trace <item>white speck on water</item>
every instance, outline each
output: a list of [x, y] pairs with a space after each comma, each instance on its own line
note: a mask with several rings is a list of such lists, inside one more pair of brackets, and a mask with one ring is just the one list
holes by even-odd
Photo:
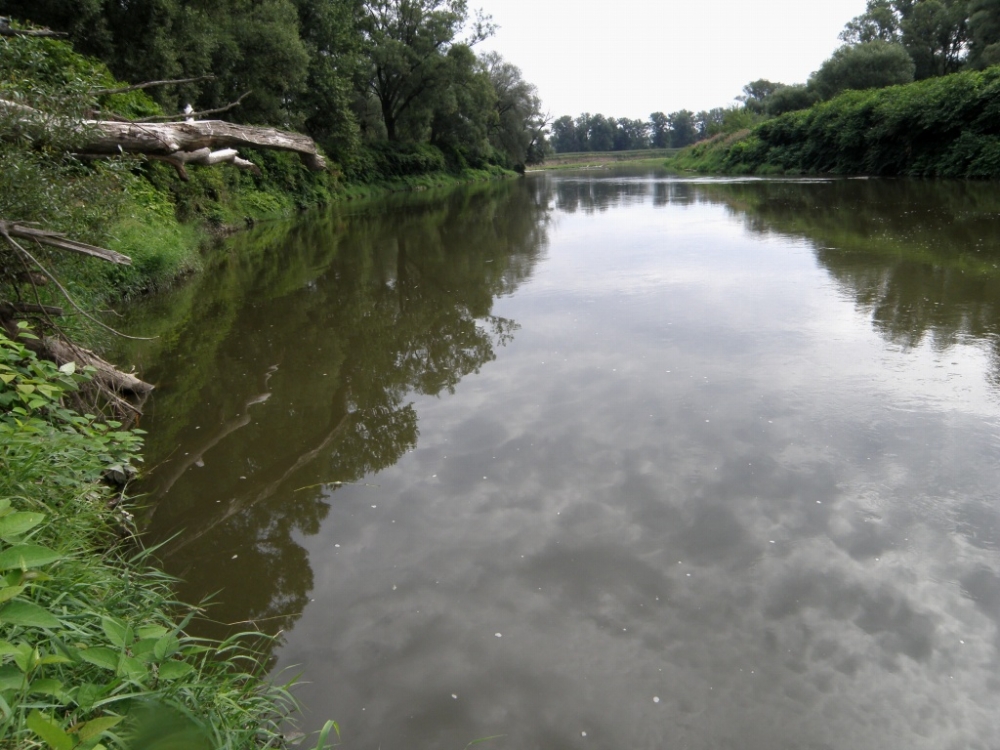
[[334, 544], [335, 548], [340, 548], [341, 545], [339, 544]]
[[770, 545], [771, 544], [775, 544], [776, 542], [773, 540], [769, 540]]
[[393, 584], [395, 585], [392, 585], [392, 590], [395, 591], [397, 590], [397, 585]]
[[237, 559], [238, 555], [239, 554], [236, 554], [232, 555], [231, 559]]
[[960, 639], [959, 643], [965, 645], [965, 641]]
[[433, 474], [435, 475], [432, 475], [432, 478], [437, 478], [437, 474]]
[[196, 426], [195, 429], [196, 430], [200, 430], [200, 426]]
[[486, 480], [487, 478], [487, 476], [483, 476], [483, 479]]
[[687, 573], [686, 575], [687, 577], [691, 577], [692, 574], [691, 573]]
[[494, 634], [496, 638], [501, 638], [502, 636], [502, 634], [498, 632]]
[[582, 737], [586, 737], [587, 736], [587, 732], [586, 731], [582, 731], [581, 734]]
[[377, 505], [372, 504], [374, 505], [370, 506], [374, 509], [377, 508]]
[[451, 697], [456, 700], [458, 699], [458, 698], [457, 694], [451, 694]]
[[659, 703], [660, 702], [660, 698], [658, 696], [654, 696], [653, 698], [653, 702], [655, 703]]
[[241, 480], [245, 480], [246, 478], [246, 476], [241, 476], [239, 477]]

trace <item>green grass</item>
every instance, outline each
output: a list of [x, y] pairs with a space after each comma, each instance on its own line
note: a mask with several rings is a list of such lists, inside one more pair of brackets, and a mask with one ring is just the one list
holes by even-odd
[[172, 580], [151, 566], [150, 555], [127, 536], [131, 519], [122, 498], [99, 480], [108, 469], [124, 469], [140, 460], [141, 433], [124, 431], [71, 407], [83, 405], [88, 374], [38, 360], [24, 345], [0, 334], [0, 749], [100, 750], [104, 748], [255, 748], [281, 745], [281, 725], [296, 705], [287, 687], [264, 682], [252, 645], [259, 642], [259, 633], [238, 635], [219, 643], [187, 636], [183, 628], [197, 610], [173, 600]]

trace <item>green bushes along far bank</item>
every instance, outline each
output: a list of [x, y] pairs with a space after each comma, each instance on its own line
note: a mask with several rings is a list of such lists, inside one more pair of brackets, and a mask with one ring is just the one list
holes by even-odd
[[885, 89], [846, 92], [829, 101], [764, 122], [753, 129], [703, 142], [683, 151], [667, 163], [670, 168], [722, 174], [788, 175], [813, 174], [975, 178], [1000, 179], [1000, 66], [981, 71], [970, 71]]

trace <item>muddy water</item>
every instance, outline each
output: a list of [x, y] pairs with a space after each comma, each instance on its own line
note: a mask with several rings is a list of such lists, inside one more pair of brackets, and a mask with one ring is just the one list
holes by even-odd
[[1000, 734], [1000, 202], [995, 185], [890, 181], [683, 181], [645, 170], [547, 174], [508, 184], [393, 198], [239, 236], [205, 261], [209, 269], [192, 283], [135, 311], [130, 328], [161, 338], [126, 353], [159, 386], [146, 414], [149, 509], [140, 518], [169, 571], [185, 579], [180, 595], [191, 601], [215, 593], [206, 633], [252, 628], [281, 633], [271, 657], [275, 674], [301, 674], [306, 730], [336, 718], [346, 747], [462, 749], [475, 739], [495, 748], [881, 748], [994, 748]]

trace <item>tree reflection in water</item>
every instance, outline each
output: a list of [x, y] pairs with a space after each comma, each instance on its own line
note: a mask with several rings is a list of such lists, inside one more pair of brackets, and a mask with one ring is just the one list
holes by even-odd
[[180, 599], [199, 602], [225, 582], [200, 631], [216, 636], [253, 626], [272, 633], [290, 627], [306, 605], [313, 582], [308, 558], [295, 536], [315, 534], [342, 484], [355, 483], [392, 464], [416, 445], [420, 429], [410, 395], [452, 391], [464, 376], [480, 371], [515, 334], [517, 323], [490, 314], [496, 296], [512, 293], [531, 273], [545, 245], [549, 210], [546, 195], [522, 182], [474, 187], [449, 194], [399, 197], [233, 238], [214, 255], [213, 267], [183, 289], [148, 302], [132, 313], [132, 329], [158, 333], [159, 340], [118, 354], [124, 360], [151, 363], [145, 374], [159, 385], [142, 426], [147, 429], [147, 511], [141, 518], [147, 544], [163, 544], [159, 554], [167, 571], [181, 578]]

